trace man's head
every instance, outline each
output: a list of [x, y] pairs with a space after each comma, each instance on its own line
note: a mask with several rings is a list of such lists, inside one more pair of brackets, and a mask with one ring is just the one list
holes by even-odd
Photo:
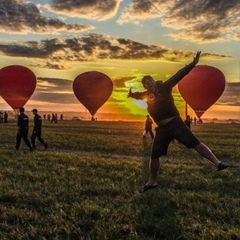
[[151, 76], [147, 75], [148, 76], [144, 76], [142, 80], [142, 83], [144, 87], [147, 91], [152, 92], [152, 93], [156, 91], [157, 86], [155, 81]]
[[33, 109], [32, 111], [34, 115], [37, 114], [38, 110], [37, 109]]
[[19, 109], [20, 113], [24, 113], [25, 109], [22, 107]]

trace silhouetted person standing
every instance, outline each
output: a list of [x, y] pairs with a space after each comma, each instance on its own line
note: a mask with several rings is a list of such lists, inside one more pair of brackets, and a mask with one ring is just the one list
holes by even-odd
[[152, 126], [153, 122], [151, 118], [150, 119], [149, 115], [145, 116], [147, 117], [145, 123], [145, 129], [143, 135], [143, 139], [147, 137], [146, 136], [148, 133], [149, 132], [151, 136], [152, 140], [154, 137], [154, 135], [152, 130]]
[[5, 110], [4, 117], [4, 123], [7, 123], [8, 121], [8, 114]]
[[194, 117], [194, 125], [198, 124], [197, 123], [197, 119], [198, 118]]
[[35, 141], [36, 139], [37, 138], [42, 145], [43, 145], [45, 150], [47, 149], [48, 145], [42, 138], [41, 136], [42, 130], [42, 119], [40, 115], [39, 116], [38, 111], [37, 109], [33, 109], [32, 111], [34, 115], [34, 126], [33, 131], [31, 136], [31, 140], [33, 148], [34, 149], [36, 149]]
[[184, 121], [186, 125], [187, 125], [190, 130], [191, 128], [191, 119], [189, 115], [188, 114], [185, 121]]
[[20, 146], [21, 141], [22, 137], [23, 139], [28, 147], [29, 147], [30, 151], [34, 150], [33, 149], [28, 138], [29, 123], [29, 119], [27, 115], [24, 114], [25, 110], [24, 108], [20, 108], [20, 115], [18, 117], [18, 127], [16, 146], [16, 150], [18, 150]]

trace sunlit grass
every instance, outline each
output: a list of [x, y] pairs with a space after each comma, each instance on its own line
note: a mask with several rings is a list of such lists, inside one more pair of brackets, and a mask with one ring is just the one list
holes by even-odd
[[19, 152], [14, 150], [16, 130], [16, 123], [0, 124], [1, 135], [0, 144], [1, 157], [0, 162], [0, 239], [144, 239], [227, 239], [239, 239], [240, 234], [239, 205], [240, 188], [239, 169], [239, 152], [237, 148], [239, 144], [240, 134], [238, 130], [239, 125], [224, 125], [210, 124], [193, 126], [193, 130], [198, 137], [212, 149], [220, 159], [234, 167], [222, 172], [216, 172], [215, 167], [197, 155], [176, 142], [169, 147], [169, 155], [161, 160], [162, 165], [159, 174], [159, 188], [140, 195], [139, 190], [148, 177], [148, 162], [151, 145], [150, 136], [143, 142], [142, 137], [143, 123], [105, 122], [78, 122], [64, 121], [54, 125], [44, 122], [43, 131], [43, 137], [49, 142], [49, 149], [45, 152], [37, 141], [38, 151], [29, 152], [23, 141]]

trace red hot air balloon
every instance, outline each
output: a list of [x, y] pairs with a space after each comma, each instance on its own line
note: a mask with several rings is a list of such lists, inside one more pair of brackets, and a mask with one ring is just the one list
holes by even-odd
[[17, 65], [13, 65], [2, 68], [0, 71], [0, 94], [3, 99], [15, 110], [16, 110], [24, 106], [35, 90], [36, 86], [36, 77], [34, 73], [29, 69], [25, 67]]
[[208, 109], [217, 101], [222, 94], [225, 88], [225, 77], [223, 73], [218, 69], [214, 67], [205, 65], [198, 65], [187, 75], [179, 82], [178, 87], [180, 92], [182, 96], [186, 102], [195, 112], [199, 119], [205, 112]]
[[76, 77], [73, 83], [73, 89], [74, 93], [77, 98], [88, 110], [92, 116], [94, 116], [100, 107], [108, 100], [112, 93], [113, 89], [113, 83], [111, 79], [106, 75], [100, 72], [94, 71], [90, 71], [81, 74]]

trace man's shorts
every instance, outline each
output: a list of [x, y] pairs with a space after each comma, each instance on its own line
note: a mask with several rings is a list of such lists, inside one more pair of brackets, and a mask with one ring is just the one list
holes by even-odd
[[176, 117], [168, 123], [162, 126], [158, 126], [156, 129], [156, 135], [154, 139], [153, 146], [152, 144], [151, 158], [158, 158], [163, 155], [167, 155], [168, 146], [173, 139], [175, 139], [181, 143], [188, 148], [193, 148], [197, 146], [200, 142], [194, 135], [184, 122], [182, 120], [180, 117]]

